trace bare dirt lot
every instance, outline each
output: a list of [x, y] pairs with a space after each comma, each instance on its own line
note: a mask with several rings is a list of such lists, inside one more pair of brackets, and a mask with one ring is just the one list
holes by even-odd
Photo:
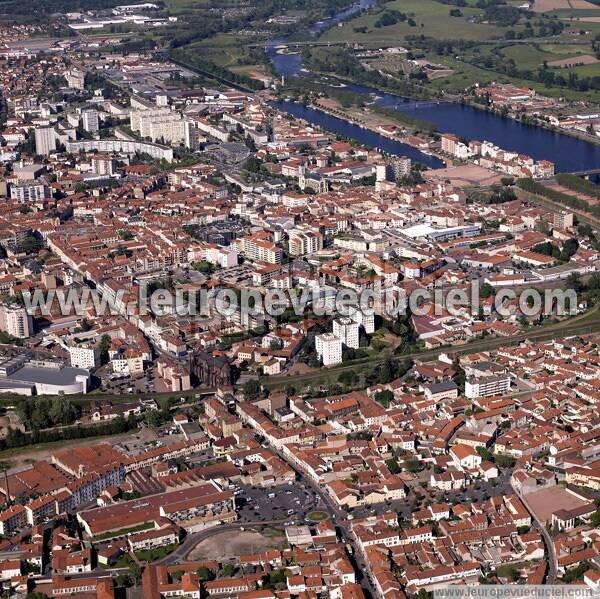
[[275, 529], [266, 529], [274, 534], [263, 533], [253, 530], [244, 531], [236, 530], [216, 534], [200, 542], [190, 553], [187, 558], [190, 561], [197, 561], [212, 560], [223, 561], [240, 555], [257, 553], [270, 549], [283, 549], [286, 537], [275, 533]]
[[427, 171], [426, 176], [427, 179], [441, 180], [450, 180], [453, 185], [460, 187], [465, 187], [475, 185], [490, 185], [494, 183], [499, 182], [503, 175], [476, 165], [468, 164], [467, 165], [455, 166]]
[[598, 202], [598, 200], [586, 194], [572, 190], [558, 184], [553, 185], [547, 185], [555, 190], [577, 198], [584, 200], [592, 206], [596, 205]]
[[[594, 56], [592, 55], [582, 55], [576, 57], [561, 59], [553, 61], [546, 63], [551, 67], [571, 67], [581, 65], [590, 64], [594, 64], [600, 61]], [[597, 19], [600, 23], [600, 17], [589, 17], [593, 19]]]
[[304, 374], [312, 372], [317, 372], [317, 370], [311, 368], [306, 364], [302, 362], [295, 362], [289, 369], [288, 373], [291, 375], [295, 375]]
[[551, 487], [530, 493], [526, 495], [527, 502], [539, 520], [544, 523], [550, 521], [552, 513], [562, 509], [571, 510], [588, 504], [589, 503], [578, 498], [568, 492], [559, 485]]

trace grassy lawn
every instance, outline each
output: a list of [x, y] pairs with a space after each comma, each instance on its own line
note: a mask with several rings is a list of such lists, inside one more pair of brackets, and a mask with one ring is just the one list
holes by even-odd
[[591, 45], [569, 44], [545, 44], [541, 46], [543, 50], [552, 54], [555, 55], [555, 59], [582, 54], [586, 54], [591, 52]]
[[262, 74], [266, 76], [267, 75], [266, 70], [264, 65], [260, 64], [250, 65], [231, 66], [230, 68], [233, 72], [243, 74], [250, 76], [256, 73]]
[[[188, 14], [191, 12], [208, 9], [212, 6], [211, 0], [166, 0], [166, 4], [172, 14]], [[227, 2], [221, 3], [224, 7], [231, 4]]]
[[600, 16], [600, 6], [596, 9], [563, 9], [552, 11], [550, 14], [558, 17], [562, 19], [570, 19], [577, 20], [578, 18], [589, 17], [595, 17]]
[[[323, 34], [322, 39], [336, 41], [340, 40], [362, 42], [372, 45], [380, 43], [395, 44], [404, 36], [422, 34], [438, 38], [446, 38], [477, 40], [501, 37], [505, 31], [501, 28], [491, 24], [469, 22], [469, 18], [481, 15], [483, 10], [467, 7], [461, 9], [463, 17], [450, 17], [449, 12], [452, 6], [442, 4], [433, 0], [396, 0], [385, 4], [386, 9], [403, 12], [416, 21], [417, 27], [412, 27], [405, 22], [397, 23], [388, 27], [375, 28], [374, 24], [380, 14], [364, 14], [346, 23], [340, 27], [334, 27]], [[367, 33], [362, 33], [354, 30], [359, 27], [367, 27]]]
[[510, 578], [518, 577], [519, 570], [527, 564], [524, 563], [522, 564], [507, 564], [497, 567], [496, 574], [500, 577], [507, 578], [512, 579]]
[[326, 512], [322, 511], [312, 511], [314, 512], [310, 512], [307, 516], [307, 519], [312, 521], [315, 522], [320, 522], [328, 519], [330, 517], [329, 516]]
[[264, 37], [253, 37], [222, 33], [207, 39], [195, 42], [186, 47], [186, 51], [192, 56], [197, 54], [221, 67], [229, 69], [233, 72], [251, 77], [255, 75], [264, 76], [268, 75], [267, 70], [261, 60], [264, 56], [261, 48], [249, 48], [248, 45], [266, 41]]
[[115, 563], [113, 567], [118, 568], [129, 568], [133, 567], [135, 563], [131, 556], [125, 553], [118, 558]]
[[565, 72], [572, 72], [576, 73], [580, 76], [587, 77], [591, 77], [600, 76], [600, 62], [597, 63], [577, 66], [565, 70]]
[[[536, 70], [543, 65], [544, 61], [550, 62], [589, 53], [591, 52], [591, 47], [585, 46], [547, 46], [525, 45], [521, 44], [517, 45], [508, 46], [502, 49], [502, 53], [506, 58], [513, 59], [521, 69], [527, 69]], [[560, 53], [553, 51], [554, 48], [563, 48], [566, 50]]]
[[[494, 81], [535, 89], [539, 94], [552, 97], [561, 97], [573, 100], [583, 100], [600, 102], [600, 91], [592, 90], [585, 92], [556, 87], [548, 87], [542, 83], [536, 81], [508, 76], [490, 69], [481, 68], [465, 62], [473, 59], [473, 55], [465, 55], [464, 60], [458, 60], [454, 57], [442, 56], [429, 52], [426, 57], [433, 62], [444, 64], [455, 71], [451, 76], [431, 81], [428, 86], [441, 90], [460, 93], [466, 88], [476, 83], [484, 84]], [[540, 52], [533, 48], [522, 45], [513, 50], [514, 46], [507, 47], [512, 54], [510, 57], [514, 59], [519, 68], [529, 68], [533, 70], [537, 68], [523, 63], [519, 49], [524, 51], [525, 60], [533, 60], [534, 54]], [[600, 63], [578, 67], [573, 67], [572, 70], [582, 75], [600, 75]], [[570, 69], [557, 69], [556, 72], [568, 76]], [[547, 54], [553, 60], [566, 57], [565, 56]]]
[[220, 34], [211, 38], [190, 45], [187, 49], [192, 52], [197, 52], [207, 59], [223, 67], [228, 67], [238, 64], [239, 60], [245, 56], [244, 46], [248, 43], [248, 39], [226, 34]]
[[[467, 62], [446, 56], [441, 57], [434, 53], [428, 53], [426, 56], [430, 61], [445, 65], [454, 71], [452, 75], [429, 82], [428, 86], [441, 90], [452, 92], [462, 92], [468, 87], [476, 83], [486, 84], [492, 81], [509, 82], [510, 78], [495, 72], [472, 65]], [[519, 83], [513, 79], [512, 81], [519, 86]]]
[[256, 529], [257, 532], [266, 537], [273, 538], [278, 538], [286, 536], [282, 529], [271, 526], [264, 526]]
[[[600, 33], [600, 23], [596, 22], [586, 22], [578, 20], [572, 20], [570, 21], [565, 21], [567, 25], [567, 29], [560, 36], [564, 39], [567, 38], [571, 39], [588, 40], [591, 42], [594, 38], [596, 34]], [[586, 35], [576, 36], [575, 37], [571, 34], [567, 33], [568, 29], [581, 30], [588, 32]], [[595, 16], [600, 16], [600, 10]]]
[[572, 72], [584, 77], [600, 76], [600, 63], [596, 63], [570, 67], [553, 66], [551, 63], [557, 60], [562, 60], [583, 55], [595, 55], [590, 45], [567, 45], [531, 46], [515, 45], [502, 48], [502, 54], [507, 58], [512, 59], [522, 68], [529, 69], [535, 71], [543, 66], [544, 62], [548, 63], [549, 67], [555, 69], [557, 73], [567, 76]]
[[177, 548], [178, 544], [177, 543], [168, 545], [145, 550], [140, 550], [135, 553], [136, 557], [141, 561], [151, 563], [155, 561], [159, 560], [165, 557], [171, 553]]

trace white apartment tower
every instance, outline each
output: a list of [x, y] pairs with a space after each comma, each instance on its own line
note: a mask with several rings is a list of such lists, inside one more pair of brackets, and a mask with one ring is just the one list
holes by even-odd
[[574, 224], [574, 214], [571, 212], [562, 211], [560, 212], [555, 212], [553, 215], [553, 225], [558, 228], [565, 229], [572, 228]]
[[111, 156], [104, 154], [98, 154], [93, 156], [92, 155], [91, 163], [93, 172], [100, 175], [105, 175], [112, 176], [115, 171], [115, 160]]
[[342, 361], [342, 340], [332, 333], [324, 333], [315, 336], [315, 345], [316, 351], [324, 366], [329, 366], [341, 363]]
[[35, 139], [36, 155], [45, 156], [56, 150], [56, 134], [53, 127], [35, 128]]
[[4, 331], [13, 337], [23, 339], [30, 337], [32, 333], [32, 319], [24, 307], [15, 305], [0, 304], [0, 330]]
[[77, 368], [92, 369], [96, 367], [100, 364], [100, 352], [98, 348], [91, 344], [83, 343], [85, 344], [78, 344], [68, 347], [71, 366]]
[[84, 130], [90, 133], [96, 133], [99, 129], [99, 125], [98, 114], [97, 110], [93, 109], [86, 109], [81, 111], [81, 116], [82, 126]]
[[51, 197], [51, 193], [50, 188], [38, 180], [31, 180], [33, 181], [23, 182], [19, 185], [11, 185], [10, 194], [11, 199], [24, 203], [42, 201]]
[[350, 348], [359, 348], [359, 324], [350, 318], [338, 318], [333, 321], [333, 334], [341, 340], [343, 344]]
[[64, 74], [65, 78], [67, 82], [68, 87], [74, 89], [85, 89], [85, 73], [77, 69], [72, 69]]
[[363, 326], [367, 334], [372, 334], [375, 332], [374, 313], [366, 314], [359, 309], [349, 316], [350, 318], [356, 322], [359, 326]]
[[291, 255], [300, 255], [311, 254], [317, 252], [323, 248], [323, 237], [319, 231], [313, 230], [299, 230], [297, 229], [289, 233], [289, 250]]

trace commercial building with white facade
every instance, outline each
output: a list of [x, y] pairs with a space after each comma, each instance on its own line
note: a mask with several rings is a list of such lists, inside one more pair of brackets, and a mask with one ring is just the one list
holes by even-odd
[[100, 365], [100, 350], [94, 345], [90, 343], [81, 343], [68, 347], [70, 357], [71, 367], [78, 368], [93, 369]]

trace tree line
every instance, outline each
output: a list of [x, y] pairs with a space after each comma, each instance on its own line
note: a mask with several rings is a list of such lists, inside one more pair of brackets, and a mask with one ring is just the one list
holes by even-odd
[[73, 424], [81, 415], [81, 408], [69, 400], [61, 397], [50, 399], [40, 397], [37, 398], [18, 402], [15, 411], [21, 420], [24, 426], [28, 430], [37, 430], [57, 426]]
[[27, 446], [36, 444], [96, 437], [111, 435], [121, 434], [137, 428], [137, 420], [132, 412], [127, 419], [120, 415], [109, 422], [87, 427], [79, 426], [72, 426], [59, 430], [33, 430], [30, 432], [26, 432], [10, 427], [6, 438], [0, 441], [0, 450]]
[[557, 181], [560, 185], [569, 189], [589, 196], [600, 200], [600, 186], [590, 181], [569, 173], [560, 173], [555, 176]]
[[590, 213], [596, 216], [600, 216], [600, 204], [593, 206], [588, 202], [584, 200], [567, 194], [539, 183], [530, 178], [517, 179], [517, 185], [522, 189], [526, 191], [546, 198], [574, 209]]

